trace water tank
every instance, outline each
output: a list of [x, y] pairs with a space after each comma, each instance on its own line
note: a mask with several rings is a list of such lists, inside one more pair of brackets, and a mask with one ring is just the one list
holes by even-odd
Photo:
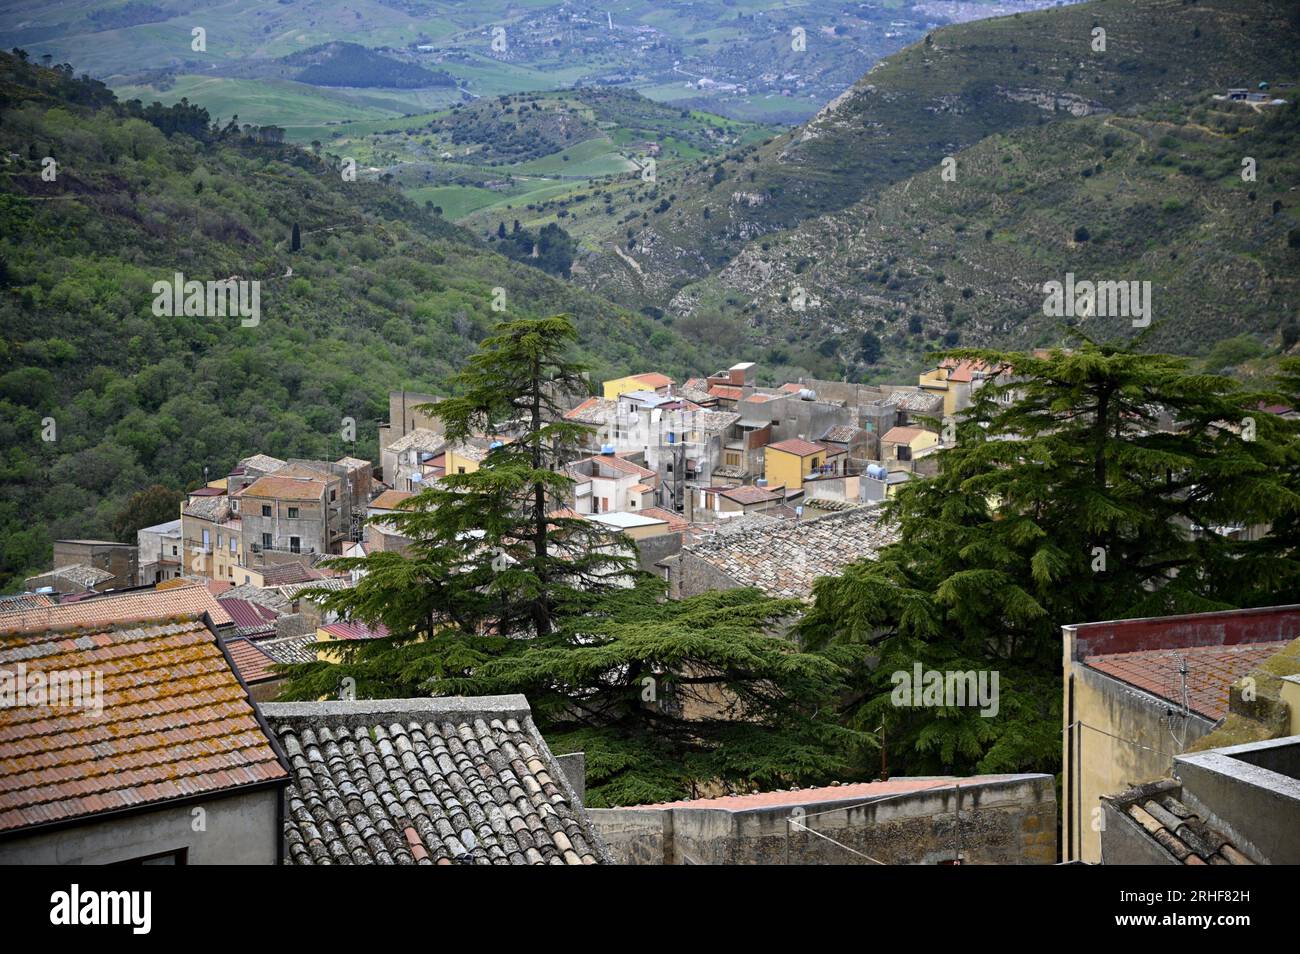
[[885, 480], [887, 476], [887, 468], [880, 464], [869, 464], [866, 469], [866, 474], [873, 479], [881, 480]]
[[614, 455], [615, 451], [615, 446], [612, 444], [603, 444], [601, 447], [601, 455]]
[[799, 399], [807, 401], [815, 401], [817, 397], [815, 390], [805, 388], [799, 390]]
[[503, 442], [498, 440], [493, 440], [489, 445], [488, 451], [494, 450], [502, 446], [503, 446]]
[[767, 480], [764, 478], [760, 478], [755, 481], [757, 487], [767, 487]]

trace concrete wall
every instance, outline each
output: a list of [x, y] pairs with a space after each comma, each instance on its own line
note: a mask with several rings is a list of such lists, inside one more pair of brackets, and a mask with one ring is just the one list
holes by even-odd
[[114, 589], [135, 586], [138, 582], [138, 547], [135, 545], [105, 541], [56, 540], [53, 545], [53, 568], [74, 564], [92, 567], [113, 574], [113, 578], [97, 585], [96, 590]]
[[668, 577], [671, 596], [676, 599], [683, 599], [709, 591], [737, 589], [739, 585], [734, 579], [711, 564], [686, 550], [682, 550], [677, 559], [671, 566]]
[[[781, 805], [734, 811], [701, 807], [680, 807], [591, 810], [593, 823], [619, 864], [873, 864], [864, 855], [886, 864], [948, 864], [959, 855], [963, 864], [1053, 864], [1057, 860], [1055, 780], [1048, 775], [1023, 775], [1001, 780], [963, 783], [960, 788], [925, 790], [875, 801], [860, 799]], [[790, 826], [792, 816], [825, 838]]]
[[[282, 835], [278, 808], [282, 789], [277, 787], [204, 800], [196, 805], [161, 807], [156, 810], [63, 828], [46, 833], [0, 839], [0, 865], [21, 864], [73, 865], [80, 864], [110, 864], [183, 849], [187, 850], [186, 864], [275, 864]], [[200, 817], [206, 830], [194, 831]], [[194, 809], [204, 809], [201, 817]]]
[[[1214, 722], [1193, 712], [1184, 718], [1167, 702], [1081, 664], [1072, 666], [1073, 690], [1073, 721], [1080, 722], [1066, 739], [1069, 762], [1065, 765], [1063, 789], [1066, 829], [1074, 832], [1073, 850], [1069, 844], [1063, 845], [1066, 860], [1101, 861], [1100, 819], [1103, 798], [1170, 775], [1174, 757], [1214, 728]], [[1183, 740], [1183, 746], [1176, 744], [1174, 735]]]
[[1174, 773], [1182, 781], [1184, 801], [1232, 839], [1236, 846], [1253, 858], [1273, 864], [1300, 864], [1300, 736], [1220, 748], [1176, 759]]

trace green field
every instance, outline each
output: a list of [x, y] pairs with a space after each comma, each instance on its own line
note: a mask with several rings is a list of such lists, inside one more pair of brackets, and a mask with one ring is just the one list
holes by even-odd
[[[459, 94], [450, 89], [365, 91], [321, 88], [284, 80], [246, 79], [182, 75], [164, 92], [150, 86], [122, 85], [113, 88], [121, 99], [139, 99], [147, 103], [157, 100], [169, 105], [184, 98], [207, 109], [213, 118], [225, 120], [237, 114], [242, 122], [285, 127], [291, 138], [301, 141], [327, 137], [333, 128], [324, 124], [358, 120], [384, 120], [439, 107], [459, 98]], [[296, 129], [305, 129], [306, 133], [294, 135]]]

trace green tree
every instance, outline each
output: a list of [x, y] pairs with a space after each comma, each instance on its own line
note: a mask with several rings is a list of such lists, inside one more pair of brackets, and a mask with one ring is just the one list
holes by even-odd
[[839, 724], [835, 707], [853, 649], [806, 652], [778, 632], [798, 610], [797, 602], [771, 599], [752, 589], [666, 602], [663, 582], [636, 570], [629, 541], [588, 521], [557, 512], [574, 482], [562, 469], [591, 429], [563, 421], [564, 397], [582, 385], [581, 368], [565, 357], [575, 332], [566, 318], [513, 320], [487, 339], [458, 378], [458, 396], [421, 408], [442, 418], [448, 440], [461, 443], [481, 434], [502, 436], [473, 473], [448, 475], [382, 520], [412, 540], [409, 555], [387, 552], [331, 561], [335, 567], [366, 571], [353, 589], [312, 593], [327, 608], [354, 619], [387, 624], [391, 636], [342, 646], [340, 662], [291, 667], [285, 697], [310, 699], [333, 693], [346, 676], [361, 697], [524, 693], [553, 745], [588, 751], [592, 804], [626, 804], [688, 795], [706, 784], [744, 789], [827, 781], [854, 776], [872, 737]]
[[145, 490], [132, 494], [124, 507], [113, 520], [112, 527], [116, 539], [122, 542], [135, 543], [139, 529], [178, 519], [180, 515], [180, 505], [185, 496], [180, 492], [156, 483]]
[[[888, 508], [901, 536], [874, 562], [854, 564], [841, 576], [817, 582], [814, 605], [799, 628], [806, 645], [866, 645], [879, 662], [858, 672], [858, 691], [851, 701], [852, 724], [869, 728], [884, 723], [889, 752], [908, 772], [1043, 769], [1059, 760], [1060, 626], [1073, 622], [1212, 610], [1267, 602], [1296, 584], [1298, 565], [1290, 548], [1232, 539], [1222, 528], [1292, 520], [1300, 507], [1296, 478], [1282, 466], [1295, 458], [1295, 424], [1257, 410], [1265, 396], [1224, 377], [1189, 373], [1187, 360], [1086, 343], [1076, 351], [1055, 350], [1043, 357], [964, 349], [949, 353], [1005, 369], [1007, 377], [985, 386], [956, 432], [956, 445], [940, 453], [938, 476], [909, 484]], [[941, 671], [996, 670], [1000, 675], [1000, 713], [985, 719], [973, 708], [909, 708], [891, 704], [892, 673], [913, 671], [914, 664]]]

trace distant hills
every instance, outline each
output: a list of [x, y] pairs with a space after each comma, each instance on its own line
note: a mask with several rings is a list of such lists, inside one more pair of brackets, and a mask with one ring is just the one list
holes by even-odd
[[[871, 374], [857, 358], [864, 331], [892, 339], [899, 367], [916, 365], [920, 351], [958, 336], [963, 343], [1034, 343], [1053, 333], [1034, 314], [1035, 285], [1065, 268], [1149, 279], [1163, 288], [1164, 316], [1191, 322], [1155, 334], [1164, 345], [1192, 352], [1243, 332], [1276, 337], [1294, 305], [1295, 258], [1287, 237], [1296, 224], [1294, 111], [1216, 101], [1227, 88], [1271, 83], [1276, 95], [1294, 100], [1300, 67], [1300, 6], [1279, 0], [1097, 0], [1091, 3], [945, 27], [882, 63], [805, 125], [764, 144], [667, 172], [638, 207], [646, 215], [626, 230], [618, 223], [574, 274], [627, 304], [659, 308], [673, 320], [733, 325], [793, 366], [828, 374]], [[1240, 160], [1250, 150], [1269, 154], [1254, 184], [1242, 182]], [[958, 171], [954, 182], [941, 180], [942, 162], [950, 156]], [[654, 212], [665, 193], [674, 197], [669, 210]]]

